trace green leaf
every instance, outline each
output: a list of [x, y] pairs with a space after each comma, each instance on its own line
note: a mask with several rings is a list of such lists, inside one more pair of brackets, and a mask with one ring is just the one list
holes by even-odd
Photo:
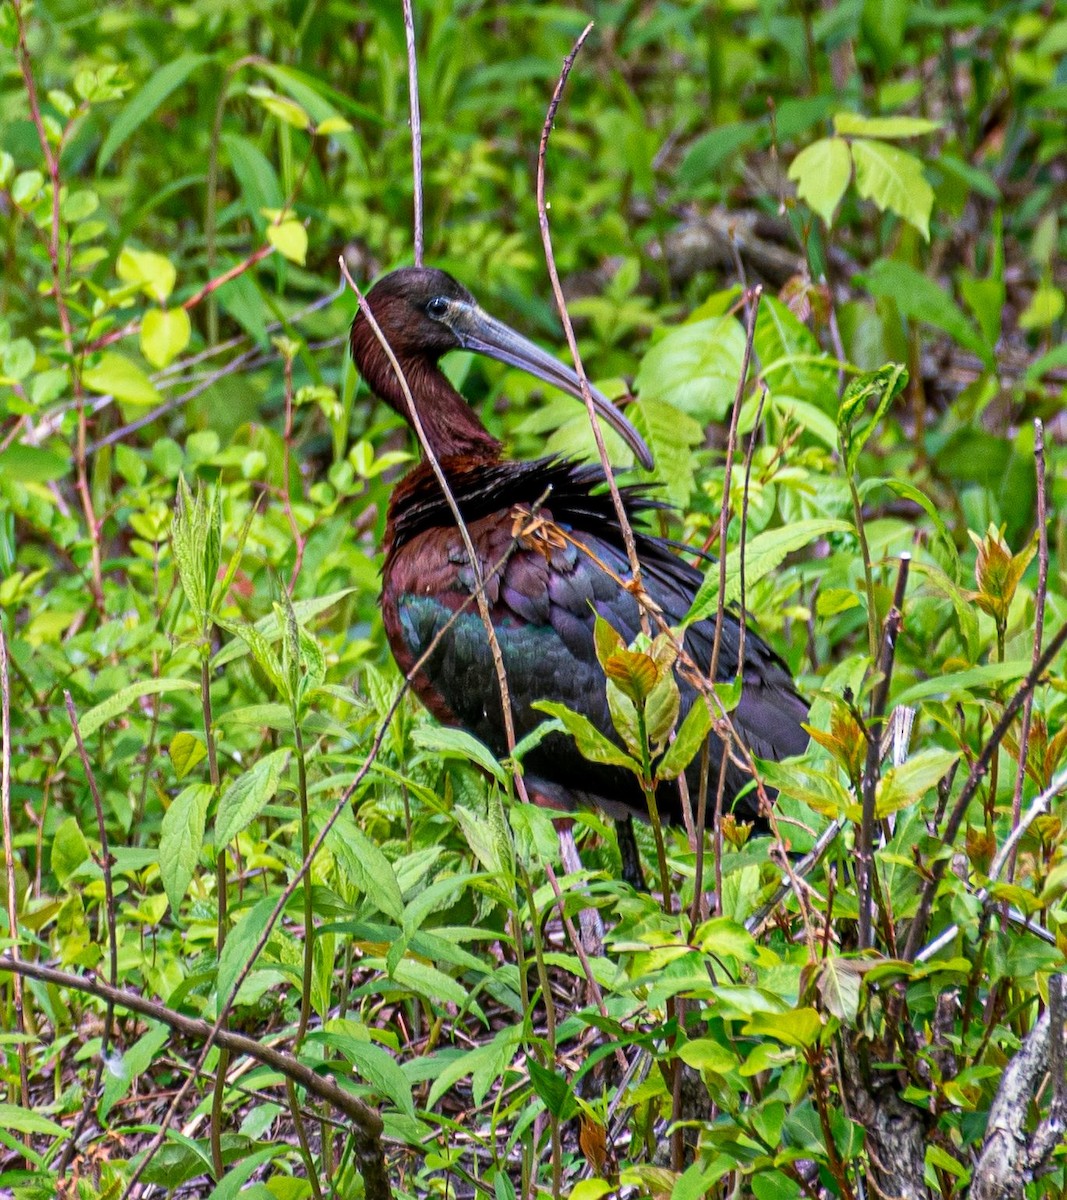
[[356, 1031], [363, 1029], [356, 1022], [349, 1020], [332, 1020], [326, 1024], [325, 1032], [314, 1039], [338, 1049], [371, 1087], [401, 1111], [413, 1117], [415, 1113], [410, 1082], [398, 1063], [386, 1050], [370, 1041], [368, 1036], [360, 1036], [345, 1032], [350, 1029]]
[[243, 207], [259, 231], [267, 225], [263, 214], [264, 210], [279, 210], [284, 202], [284, 195], [278, 177], [272, 164], [252, 142], [236, 134], [223, 134], [222, 141], [228, 152], [231, 167], [239, 185]]
[[894, 146], [881, 142], [858, 139], [851, 143], [857, 190], [861, 197], [872, 200], [883, 211], [892, 211], [915, 227], [925, 240], [929, 241], [929, 220], [933, 204], [933, 191], [922, 172], [922, 163], [917, 157]]
[[660, 482], [669, 503], [680, 508], [688, 504], [694, 487], [694, 457], [691, 449], [704, 441], [704, 434], [700, 424], [690, 416], [668, 401], [646, 396], [628, 408], [627, 413], [645, 440], [654, 458], [656, 479]]
[[70, 1133], [57, 1123], [37, 1112], [10, 1103], [0, 1103], [0, 1126], [15, 1133], [34, 1134], [64, 1138]]
[[891, 299], [904, 317], [928, 324], [950, 335], [963, 347], [976, 353], [988, 365], [993, 365], [993, 354], [975, 327], [951, 297], [935, 282], [909, 265], [895, 260], [878, 259], [860, 279], [873, 296]]
[[919, 752], [900, 766], [890, 768], [879, 781], [876, 796], [876, 818], [881, 819], [918, 801], [924, 794], [938, 783], [960, 756], [960, 752], [936, 748]]
[[760, 1012], [751, 1016], [742, 1031], [745, 1035], [768, 1036], [786, 1045], [803, 1049], [816, 1045], [823, 1030], [822, 1019], [815, 1008], [805, 1007], [780, 1013]]
[[877, 117], [867, 117], [853, 113], [836, 113], [833, 119], [835, 131], [838, 135], [886, 139], [896, 139], [917, 136], [933, 132], [941, 128], [941, 123], [923, 118], [903, 116]]
[[67, 882], [76, 871], [91, 858], [90, 848], [75, 818], [70, 816], [60, 823], [53, 836], [50, 868], [61, 886], [65, 886]]
[[[83, 740], [87, 741], [103, 725], [125, 711], [138, 699], [151, 695], [159, 695], [177, 691], [198, 691], [198, 684], [188, 680], [169, 678], [157, 678], [139, 681], [123, 688], [79, 717], [79, 725]], [[65, 742], [57, 762], [62, 763], [75, 747], [75, 740], [73, 734]]]
[[797, 193], [821, 218], [828, 227], [832, 224], [833, 216], [850, 180], [852, 165], [848, 144], [840, 138], [822, 138], [796, 155], [789, 169], [788, 177], [797, 183]]
[[[348, 587], [325, 595], [294, 602], [293, 607], [298, 621], [303, 624], [358, 590], [354, 587]], [[211, 660], [212, 669], [215, 670], [248, 653], [250, 648], [247, 643], [235, 641], [222, 648]], [[269, 642], [276, 641], [280, 635], [280, 627], [276, 616], [273, 612], [255, 623], [253, 628]], [[230, 632], [236, 632], [247, 627], [234, 625]]]
[[187, 731], [182, 731], [175, 735], [170, 744], [168, 751], [178, 779], [182, 779], [200, 762], [206, 757], [207, 751], [202, 738], [197, 735]]
[[262, 897], [249, 909], [242, 916], [228, 933], [225, 945], [219, 957], [216, 985], [216, 1015], [230, 995], [237, 979], [249, 962], [257, 944], [270, 919], [277, 902], [277, 896], [267, 895]]
[[690, 323], [673, 330], [654, 345], [643, 358], [634, 381], [634, 389], [642, 400], [662, 400], [690, 415], [702, 425], [724, 418], [732, 406], [743, 359], [745, 335], [738, 321], [732, 317], [720, 317]]
[[357, 824], [350, 811], [346, 809], [330, 830], [325, 841], [350, 884], [370, 902], [399, 925], [404, 923], [404, 903], [394, 868], [378, 846], [371, 841]]
[[266, 229], [267, 239], [285, 258], [301, 266], [305, 264], [308, 245], [308, 234], [303, 224], [297, 219], [287, 219], [278, 224], [269, 224]]
[[[850, 380], [840, 402], [837, 419], [847, 474], [852, 476], [862, 449], [884, 415], [892, 401], [903, 389], [909, 377], [905, 368], [898, 364], [888, 364], [876, 370], [864, 373]], [[873, 397], [875, 404], [873, 413], [867, 414], [868, 403]]]
[[162, 1022], [153, 1022], [137, 1041], [122, 1053], [117, 1068], [111, 1063], [105, 1073], [103, 1090], [97, 1111], [98, 1119], [106, 1121], [108, 1114], [117, 1101], [126, 1095], [134, 1081], [151, 1067], [170, 1036], [169, 1028]]
[[103, 395], [111, 395], [117, 400], [134, 406], [151, 407], [160, 403], [162, 397], [142, 369], [129, 359], [115, 351], [104, 351], [96, 364], [86, 369], [82, 375], [82, 382], [90, 391]]
[[167, 257], [151, 251], [140, 251], [124, 245], [116, 265], [116, 272], [122, 281], [139, 289], [162, 305], [172, 292], [176, 279], [176, 269]]
[[639, 771], [639, 765], [622, 750], [601, 733], [587, 718], [559, 702], [539, 701], [532, 704], [534, 708], [560, 720], [569, 734], [573, 737], [580, 753], [588, 760], [610, 766], [619, 766], [631, 771]]
[[946, 701], [973, 699], [974, 693], [996, 687], [1000, 683], [1012, 681], [1025, 677], [1031, 666], [1030, 661], [1020, 659], [999, 663], [993, 663], [958, 672], [940, 674], [909, 687], [893, 699], [896, 705], [914, 705], [920, 701], [935, 698]]
[[186, 787], [172, 802], [162, 820], [159, 853], [160, 874], [172, 911], [177, 913], [193, 875], [203, 846], [207, 808], [214, 790], [209, 784], [197, 783]]
[[155, 112], [167, 97], [183, 83], [199, 66], [210, 60], [210, 55], [187, 53], [163, 65], [152, 73], [150, 78], [140, 90], [129, 99], [112, 124], [97, 156], [97, 173], [102, 172], [117, 151], [137, 128]]
[[69, 455], [63, 456], [39, 447], [24, 445], [16, 442], [0, 453], [0, 475], [10, 480], [26, 483], [48, 483], [62, 478], [72, 470], [72, 463]]
[[[831, 533], [853, 531], [852, 523], [837, 519], [807, 519], [760, 534], [746, 542], [744, 558], [746, 588], [754, 584], [775, 569], [790, 554]], [[711, 564], [684, 620], [686, 625], [714, 614], [717, 610], [719, 583], [719, 564]], [[740, 575], [741, 557], [740, 548], [736, 548], [727, 555], [725, 604], [730, 605], [737, 603], [740, 598]]]
[[292, 99], [278, 95], [270, 89], [260, 85], [255, 85], [248, 88], [248, 94], [255, 99], [268, 112], [286, 124], [298, 129], [306, 130], [310, 124], [310, 118], [303, 108]]
[[666, 752], [654, 769], [658, 780], [674, 780], [686, 769], [706, 740], [711, 728], [712, 718], [707, 703], [702, 696], [697, 696]]
[[445, 757], [459, 758], [474, 763], [493, 777], [502, 786], [506, 785], [507, 774], [486, 746], [472, 735], [460, 729], [438, 726], [425, 725], [414, 729], [411, 740], [420, 748]]
[[149, 309], [143, 317], [140, 334], [140, 347], [147, 361], [156, 368], [165, 367], [185, 349], [191, 339], [191, 322], [186, 310], [180, 307], [173, 309]]
[[237, 778], [220, 798], [215, 824], [215, 848], [220, 851], [255, 818], [265, 805], [273, 798], [289, 758], [289, 749], [281, 749], [268, 754]]

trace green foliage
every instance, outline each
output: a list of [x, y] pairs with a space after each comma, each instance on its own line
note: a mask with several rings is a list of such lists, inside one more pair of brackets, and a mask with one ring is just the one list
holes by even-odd
[[[1038, 607], [1049, 639], [1067, 618], [1062, 431], [1065, 94], [1063, 6], [892, 3], [708, 5], [415, 3], [426, 171], [426, 260], [454, 272], [484, 303], [547, 344], [563, 345], [546, 287], [530, 168], [559, 64], [590, 16], [598, 21], [557, 115], [546, 167], [553, 238], [589, 374], [621, 397], [656, 456], [657, 531], [726, 560], [708, 564], [688, 622], [742, 605], [812, 697], [810, 750], [799, 761], [755, 765], [777, 797], [767, 837], [726, 815], [701, 865], [684, 829], [637, 830], [658, 868], [657, 898], [620, 884], [617, 838], [602, 814], [575, 814], [585, 870], [555, 892], [545, 867], [559, 854], [548, 814], [514, 799], [524, 752], [550, 730], [572, 736], [586, 756], [633, 771], [650, 799], [743, 704], [750, 679], [721, 685], [681, 712], [676, 637], [654, 626], [628, 646], [602, 620], [595, 631], [615, 737], [546, 697], [544, 725], [503, 764], [468, 732], [441, 728], [405, 694], [385, 646], [378, 596], [383, 512], [408, 455], [395, 417], [371, 398], [343, 355], [354, 299], [336, 292], [342, 250], [359, 282], [411, 258], [412, 182], [401, 5], [51, 6], [2, 0], [0, 21], [0, 613], [8, 665], [11, 846], [3, 854], [21, 958], [108, 980], [113, 947], [119, 986], [208, 1022], [233, 1001], [228, 1026], [282, 1049], [383, 1112], [397, 1193], [428, 1196], [461, 1186], [499, 1195], [843, 1196], [889, 1192], [856, 1089], [877, 1079], [922, 1123], [929, 1194], [964, 1198], [1003, 1074], [1038, 1019], [1067, 948], [1067, 834], [1056, 798], [1020, 838], [1011, 869], [990, 875], [1020, 810], [1061, 781], [1067, 746], [1062, 653], [1035, 688], [1027, 740], [1016, 717], [945, 845], [946, 819], [1032, 661]], [[23, 1030], [3, 971], [0, 1193], [121, 1195], [161, 1109], [200, 1051], [161, 1020], [118, 1015], [102, 1045], [103, 1002], [77, 989], [27, 981]], [[214, 1050], [220, 1119], [192, 1119], [196, 1090], [143, 1179], [186, 1193], [308, 1195], [312, 1176], [339, 1195], [363, 1195], [357, 1138], [319, 1098]], [[593, 453], [584, 414], [500, 366], [456, 354], [444, 365], [513, 454]], [[869, 740], [885, 736], [876, 663], [902, 552], [913, 556], [887, 701], [915, 718], [869, 782]], [[856, 858], [866, 787], [876, 821], [874, 945], [857, 951]], [[607, 926], [591, 976], [559, 929], [589, 905]], [[1050, 541], [1038, 548], [1033, 417], [1045, 418]], [[1058, 1196], [1067, 1186], [1062, 1147], [1024, 1194]], [[842, 827], [794, 889], [780, 887], [832, 819]], [[745, 283], [763, 284], [745, 385]], [[90, 1116], [62, 1185], [58, 1164], [84, 1107]], [[905, 948], [927, 889], [932, 911], [909, 958]], [[727, 479], [724, 432], [738, 399], [737, 439]], [[1047, 1115], [1051, 1088], [1027, 1099], [1032, 1124]], [[91, 781], [68, 719], [64, 691], [73, 699]], [[675, 1111], [684, 1064], [696, 1108]], [[641, 1067], [620, 1082], [615, 1051]]]

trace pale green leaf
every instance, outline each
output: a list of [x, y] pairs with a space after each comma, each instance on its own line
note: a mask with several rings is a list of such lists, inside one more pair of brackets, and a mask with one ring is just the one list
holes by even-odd
[[155, 252], [137, 250], [129, 246], [123, 246], [116, 265], [116, 272], [122, 281], [139, 289], [162, 305], [173, 290], [176, 279], [176, 269], [168, 258]]
[[83, 371], [82, 382], [92, 392], [103, 395], [112, 395], [116, 400], [135, 406], [149, 407], [157, 405], [161, 399], [160, 394], [143, 370], [128, 358], [114, 351], [104, 351], [97, 362]]
[[634, 389], [643, 401], [650, 399], [663, 400], [693, 417], [702, 425], [721, 419], [729, 412], [735, 395], [744, 353], [745, 334], [735, 317], [720, 317], [689, 323], [674, 329], [653, 346], [644, 356], [635, 378]]
[[69, 1136], [69, 1131], [43, 1114], [8, 1103], [0, 1103], [0, 1125], [12, 1132], [65, 1138]]
[[168, 751], [177, 776], [179, 780], [183, 779], [194, 767], [206, 757], [207, 751], [202, 738], [188, 731], [180, 731], [172, 740], [169, 746]]
[[140, 348], [147, 361], [156, 368], [165, 367], [185, 349], [191, 338], [191, 324], [189, 316], [184, 308], [170, 309], [150, 308], [143, 317], [140, 334]]
[[848, 144], [839, 137], [820, 139], [799, 153], [790, 165], [788, 177], [797, 182], [797, 195], [815, 211], [827, 226], [831, 225], [835, 211], [849, 183], [852, 167]]
[[654, 769], [658, 780], [673, 780], [683, 773], [705, 742], [710, 731], [712, 722], [711, 714], [707, 703], [702, 696], [697, 696], [666, 752]]
[[258, 101], [268, 112], [286, 124], [298, 129], [307, 129], [310, 124], [310, 118], [303, 108], [292, 99], [282, 96], [263, 86], [257, 85], [249, 87], [248, 94]]
[[622, 767], [631, 771], [636, 770], [638, 765], [626, 753], [607, 738], [584, 716], [575, 712], [562, 703], [546, 701], [534, 702], [534, 708], [560, 720], [569, 734], [573, 737], [580, 753], [588, 760], [606, 765]]
[[875, 816], [881, 819], [918, 801], [925, 793], [939, 782], [960, 756], [960, 751], [935, 748], [919, 752], [899, 766], [888, 769], [878, 783], [875, 805]]
[[417, 746], [434, 754], [449, 758], [458, 758], [472, 762], [487, 772], [503, 786], [506, 782], [506, 773], [486, 746], [472, 735], [463, 730], [441, 726], [423, 725], [413, 730], [412, 739]]
[[892, 139], [912, 137], [930, 133], [938, 130], [941, 126], [940, 122], [910, 116], [866, 117], [859, 114], [842, 112], [834, 115], [833, 121], [836, 134], [844, 136], [855, 136], [871, 138]]
[[929, 222], [933, 204], [933, 189], [923, 175], [921, 161], [915, 156], [895, 146], [882, 142], [857, 139], [851, 145], [858, 194], [863, 198], [872, 200], [883, 211], [892, 211], [915, 227], [928, 242]]
[[285, 258], [300, 265], [305, 265], [308, 243], [308, 234], [303, 224], [297, 219], [287, 219], [278, 224], [269, 224], [266, 229], [267, 239]]
[[327, 835], [327, 845], [350, 884], [370, 902], [399, 925], [403, 924], [404, 906], [402, 895], [393, 866], [378, 847], [366, 835], [356, 822], [350, 811], [345, 809]]

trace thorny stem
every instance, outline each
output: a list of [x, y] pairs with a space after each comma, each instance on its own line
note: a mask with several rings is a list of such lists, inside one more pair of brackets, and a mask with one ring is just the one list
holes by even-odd
[[874, 876], [873, 851], [876, 789], [879, 777], [881, 733], [886, 709], [897, 640], [903, 621], [903, 606], [910, 564], [910, 554], [901, 554], [893, 604], [885, 620], [880, 657], [877, 664], [879, 678], [872, 697], [870, 714], [867, 724], [867, 752], [861, 789], [862, 801], [862, 814], [857, 847], [858, 932], [859, 950], [872, 946], [872, 927]]
[[[1043, 424], [1040, 419], [1034, 419], [1035, 441], [1034, 451], [1037, 494], [1038, 576], [1035, 604], [1032, 663], [1036, 661], [1040, 653], [1043, 632], [1049, 565], [1048, 527], [1046, 481], [1046, 466]], [[1018, 765], [1012, 803], [1012, 828], [1019, 823], [1026, 770], [1034, 693], [1030, 692], [1024, 704], [1020, 723]], [[1008, 882], [1014, 880], [1015, 858], [1013, 854], [1008, 870]]]

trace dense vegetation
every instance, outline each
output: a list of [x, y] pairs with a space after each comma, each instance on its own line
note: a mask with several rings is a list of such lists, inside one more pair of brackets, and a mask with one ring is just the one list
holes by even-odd
[[[1067, 458], [1063, 451], [1067, 10], [1055, 1], [943, 6], [928, 0], [504, 3], [419, 0], [415, 14], [424, 142], [426, 257], [473, 288], [484, 305], [546, 344], [563, 347], [540, 241], [533, 180], [542, 121], [564, 57], [589, 19], [597, 23], [568, 84], [546, 158], [553, 245], [588, 372], [627, 407], [655, 453], [663, 533], [715, 554], [727, 495], [725, 574], [712, 564], [696, 610], [743, 604], [813, 698], [809, 753], [759, 772], [781, 794], [768, 837], [725, 818], [702, 865], [685, 829], [662, 831], [673, 905], [665, 904], [653, 829], [637, 830], [655, 895], [620, 884], [616, 833], [601, 814], [577, 816], [584, 873], [564, 877], [550, 815], [515, 801], [514, 766], [419, 709], [387, 656], [377, 599], [385, 504], [414, 449], [405, 428], [359, 384], [344, 348], [356, 301], [338, 275], [340, 253], [359, 284], [412, 258], [412, 169], [403, 11], [396, 1], [169, 5], [0, 2], [0, 681], [3, 685], [4, 936], [0, 1193], [121, 1196], [133, 1186], [196, 1196], [575, 1195], [814, 1197], [1062, 1195], [1067, 1183], [1062, 971], [1067, 935], [1064, 787]], [[596, 453], [581, 407], [489, 362], [454, 354], [447, 367], [513, 456]], [[628, 665], [631, 712], [645, 706], [657, 657], [603, 637], [604, 654]], [[603, 953], [583, 961], [572, 930], [591, 903], [605, 924]]]

